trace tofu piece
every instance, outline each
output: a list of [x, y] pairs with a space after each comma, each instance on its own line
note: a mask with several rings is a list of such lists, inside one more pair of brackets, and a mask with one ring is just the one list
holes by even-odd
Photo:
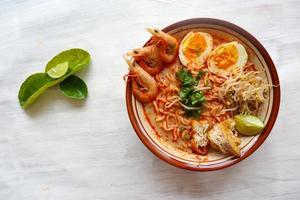
[[194, 135], [192, 136], [192, 140], [194, 140], [198, 146], [203, 147], [207, 146], [208, 144], [207, 131], [209, 127], [209, 125], [208, 123], [204, 121], [200, 121], [192, 120], [192, 128], [194, 132]]
[[194, 133], [191, 140], [191, 147], [194, 153], [202, 155], [206, 155], [208, 152], [207, 144], [208, 145], [207, 131], [209, 127], [209, 124], [205, 121], [199, 121], [192, 120], [192, 128]]
[[232, 154], [239, 157], [240, 155], [240, 148], [239, 146], [241, 142], [239, 138], [235, 136], [234, 137], [233, 131], [235, 124], [234, 120], [230, 118], [226, 120], [215, 125], [208, 133], [208, 139], [210, 143], [213, 148], [219, 150], [225, 154]]

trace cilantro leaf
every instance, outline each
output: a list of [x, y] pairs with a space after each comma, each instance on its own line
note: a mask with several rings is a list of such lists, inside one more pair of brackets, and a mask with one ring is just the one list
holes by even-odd
[[176, 73], [176, 77], [182, 82], [183, 86], [191, 86], [196, 84], [196, 80], [194, 78], [191, 73], [186, 70], [182, 69], [181, 69]]
[[179, 93], [180, 98], [183, 99], [187, 98], [192, 91], [193, 93], [193, 88], [189, 87], [182, 87]]
[[200, 91], [196, 91], [195, 93], [194, 91], [190, 97], [190, 102], [192, 106], [198, 106], [203, 104], [205, 100], [203, 93]]
[[200, 108], [205, 101], [205, 98], [202, 92], [203, 91], [196, 90], [195, 88], [204, 72], [200, 71], [196, 77], [193, 77], [191, 73], [188, 71], [184, 69], [180, 69], [177, 73], [176, 75], [177, 79], [181, 81], [182, 85], [182, 86], [179, 93], [180, 101], [185, 105], [189, 107], [199, 107], [199, 109], [189, 109], [185, 108], [185, 115], [188, 117], [199, 118], [202, 110]]
[[201, 71], [200, 70], [196, 77], [196, 80], [199, 81], [203, 75], [203, 74], [207, 72]]

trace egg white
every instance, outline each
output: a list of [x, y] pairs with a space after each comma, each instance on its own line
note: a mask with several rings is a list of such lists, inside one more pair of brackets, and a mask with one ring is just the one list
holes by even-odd
[[[179, 49], [179, 58], [181, 62], [184, 66], [188, 66], [189, 64], [196, 65], [203, 65], [206, 61], [208, 56], [212, 50], [213, 48], [213, 39], [211, 35], [207, 33], [201, 32], [190, 32], [184, 37], [180, 44]], [[189, 39], [189, 37], [193, 37], [196, 34], [198, 34], [203, 36], [205, 40], [206, 44], [206, 48], [204, 50], [199, 56], [192, 60], [189, 60], [185, 55], [183, 49], [184, 48], [183, 45], [185, 41]]]
[[[244, 46], [237, 42], [230, 42], [221, 45], [214, 49], [210, 54], [207, 60], [208, 67], [211, 72], [220, 75], [225, 76], [227, 75], [234, 70], [238, 70], [239, 71], [243, 69], [243, 68], [246, 64], [248, 59], [248, 55], [244, 47]], [[218, 53], [219, 50], [229, 45], [233, 45], [236, 47], [238, 56], [237, 61], [233, 64], [225, 69], [223, 69], [216, 65], [214, 58]]]

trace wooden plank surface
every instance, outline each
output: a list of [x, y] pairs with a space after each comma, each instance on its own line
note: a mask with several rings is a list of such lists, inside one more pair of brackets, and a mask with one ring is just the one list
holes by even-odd
[[[0, 5], [0, 114], [0, 199], [11, 200], [40, 200], [115, 199], [257, 199], [300, 199], [300, 135], [299, 131], [300, 93], [300, 1], [262, 1], [258, 0], [248, 1], [179, 1], [175, 0], [133, 1], [105, 1], [89, 0], [65, 1], [61, 0], [45, 1], [1, 0]], [[194, 17], [210, 17], [224, 19], [237, 24], [249, 31], [260, 40], [269, 52], [277, 67], [281, 83], [282, 98], [279, 116], [271, 135], [257, 152], [244, 161], [233, 167], [220, 171], [205, 173], [187, 171], [173, 167], [161, 161], [146, 149], [135, 134], [128, 119], [124, 97], [125, 85], [121, 77], [127, 72], [127, 67], [121, 57], [123, 53], [144, 43], [150, 35], [146, 33], [145, 28], [151, 26], [162, 28], [174, 22]], [[42, 71], [48, 60], [60, 51], [75, 47], [88, 49], [92, 56], [92, 64], [85, 70], [79, 74], [87, 83], [89, 90], [89, 98], [83, 102], [66, 99], [56, 88], [51, 88], [31, 107], [25, 111], [20, 108], [17, 98], [19, 87], [23, 80], [32, 73]]]

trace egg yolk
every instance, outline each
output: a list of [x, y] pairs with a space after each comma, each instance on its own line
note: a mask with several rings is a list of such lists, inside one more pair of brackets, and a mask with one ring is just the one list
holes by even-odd
[[192, 34], [191, 36], [187, 38], [187, 39], [184, 43], [184, 54], [187, 59], [192, 60], [199, 56], [206, 48], [207, 44], [206, 45], [206, 41], [203, 35], [197, 34]]
[[227, 45], [219, 49], [216, 53], [216, 54], [213, 59], [215, 63], [219, 68], [226, 69], [236, 63], [238, 59], [238, 52], [237, 48], [233, 45]]

